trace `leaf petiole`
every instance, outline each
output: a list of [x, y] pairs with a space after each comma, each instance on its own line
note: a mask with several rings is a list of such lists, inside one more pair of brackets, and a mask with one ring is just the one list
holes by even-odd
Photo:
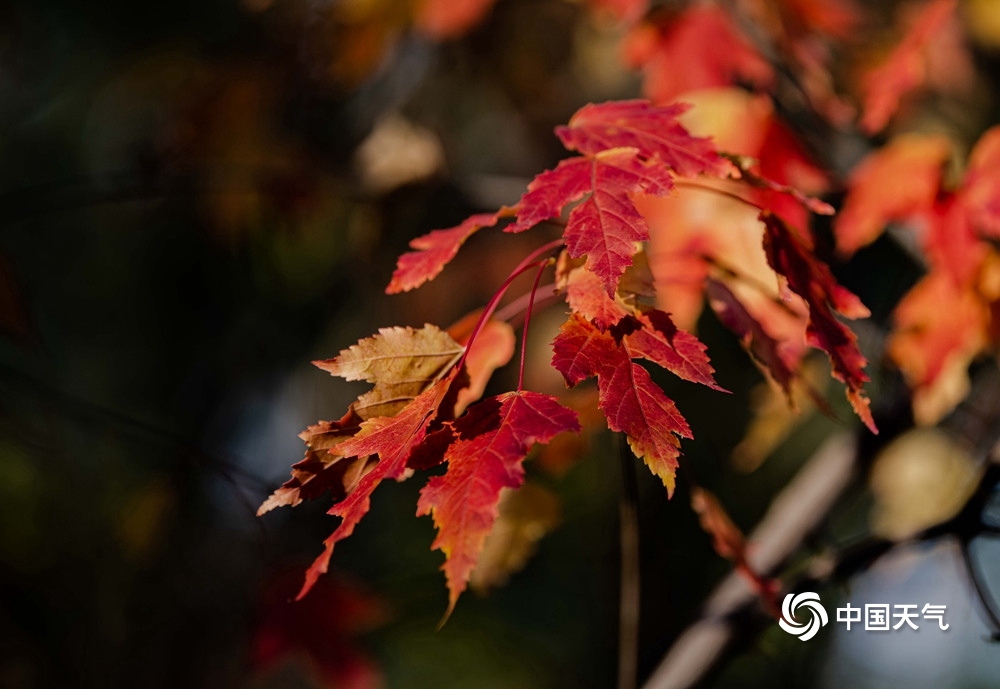
[[[494, 314], [494, 320], [504, 321], [515, 327], [515, 319], [526, 310], [531, 296], [531, 292], [526, 292], [509, 303]], [[535, 300], [533, 308], [543, 308], [554, 302], [564, 300], [564, 295], [557, 292], [556, 282], [540, 286], [536, 292], [545, 295]]]
[[752, 201], [733, 192], [703, 184], [681, 179], [676, 179], [674, 183], [676, 187], [683, 188], [717, 194], [731, 199], [740, 202], [761, 212], [766, 210], [764, 207]]
[[525, 312], [525, 319], [522, 330], [522, 337], [519, 376], [517, 388], [519, 392], [523, 389], [523, 381], [528, 331], [534, 300], [538, 287], [540, 279], [544, 271], [548, 266], [553, 264], [554, 259], [550, 257], [539, 264], [533, 285], [529, 295], [528, 303]]
[[537, 249], [527, 256], [513, 270], [490, 300], [472, 331], [465, 345], [465, 351], [456, 365], [460, 368], [464, 363], [476, 338], [485, 324], [489, 320], [496, 309], [500, 301], [515, 279], [523, 273], [542, 264], [548, 264], [549, 258], [539, 262], [538, 257], [563, 245], [563, 239], [558, 239], [548, 243]]

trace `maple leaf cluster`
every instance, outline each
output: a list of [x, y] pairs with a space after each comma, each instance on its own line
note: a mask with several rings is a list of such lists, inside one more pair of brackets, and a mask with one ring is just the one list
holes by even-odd
[[[808, 343], [828, 353], [834, 376], [845, 383], [850, 402], [867, 425], [875, 430], [863, 390], [865, 361], [850, 330], [838, 318], [868, 315], [858, 299], [835, 281], [828, 267], [814, 255], [810, 239], [775, 213], [782, 198], [827, 213], [826, 205], [764, 175], [751, 163], [720, 154], [711, 139], [691, 135], [678, 119], [689, 106], [635, 100], [586, 105], [555, 132], [572, 156], [535, 177], [518, 203], [412, 240], [411, 250], [400, 258], [387, 292], [409, 291], [438, 275], [474, 232], [504, 223], [503, 232], [519, 234], [547, 221], [563, 227], [562, 238], [539, 248], [517, 266], [483, 312], [446, 332], [428, 324], [422, 328], [386, 328], [317, 366], [336, 376], [373, 383], [340, 420], [313, 425], [301, 435], [307, 446], [306, 457], [293, 467], [292, 478], [262, 505], [261, 512], [331, 493], [336, 501], [329, 512], [342, 520], [307, 573], [300, 599], [327, 569], [335, 544], [348, 536], [370, 508], [371, 493], [384, 480], [404, 480], [416, 471], [446, 464], [446, 471], [429, 479], [419, 495], [417, 515], [431, 515], [438, 532], [432, 547], [444, 552], [450, 612], [468, 582], [497, 515], [502, 489], [517, 489], [524, 483], [524, 461], [534, 444], [547, 443], [562, 432], [581, 430], [577, 414], [551, 395], [521, 389], [479, 401], [491, 372], [508, 362], [514, 351], [514, 330], [491, 317], [514, 278], [533, 269], [537, 274], [527, 307], [523, 337], [526, 342], [533, 300], [542, 272], [554, 265], [556, 287], [570, 310], [552, 345], [552, 364], [571, 387], [595, 377], [599, 407], [610, 430], [624, 433], [632, 450], [673, 494], [682, 440], [693, 436], [685, 417], [641, 362], [652, 362], [680, 379], [722, 391], [702, 341], [676, 324], [670, 314], [653, 306], [657, 287], [645, 253], [651, 227], [637, 205], [642, 198], [669, 197], [680, 184], [697, 184], [696, 179], [729, 180], [749, 192], [740, 202], [756, 210], [758, 240], [783, 299], [801, 300]], [[797, 364], [781, 356], [781, 344], [724, 283], [706, 277], [699, 288], [716, 303], [723, 323], [735, 332], [762, 367], [784, 388], [798, 376]]]
[[882, 130], [899, 107], [900, 98], [928, 82], [928, 53], [932, 40], [945, 29], [954, 16], [958, 4], [957, 0], [935, 0], [924, 6], [906, 35], [881, 64], [869, 71], [864, 78], [864, 112], [859, 124], [867, 132], [874, 133]]
[[[844, 0], [747, 0], [740, 3], [738, 11], [726, 3], [685, 3], [678, 9], [660, 7], [647, 1], [645, 11], [633, 14], [622, 48], [624, 62], [644, 72], [644, 93], [655, 102], [670, 102], [693, 91], [739, 84], [754, 91], [772, 92], [778, 80], [775, 65], [777, 61], [794, 76], [812, 107], [834, 121], [849, 119], [851, 111], [835, 92], [829, 69], [832, 42], [849, 39], [862, 21], [862, 12], [855, 3]], [[766, 56], [760, 49], [765, 43], [775, 54]]]
[[[726, 141], [726, 149], [758, 161], [753, 171], [774, 182], [759, 184], [752, 198], [796, 231], [789, 237], [809, 243], [807, 209], [821, 213], [825, 210], [783, 190], [796, 189], [813, 194], [831, 191], [837, 183], [816, 166], [775, 111], [780, 65], [814, 117], [836, 130], [873, 135], [906, 118], [917, 97], [930, 93], [961, 94], [974, 84], [974, 67], [967, 47], [957, 0], [930, 0], [899, 5], [898, 27], [886, 32], [890, 42], [874, 36], [870, 10], [845, 0], [749, 0], [738, 7], [715, 2], [691, 3], [668, 9], [653, 4], [629, 16], [622, 52], [626, 62], [644, 73], [643, 92], [657, 104], [684, 98], [715, 109], [704, 129]], [[968, 393], [968, 364], [996, 344], [992, 315], [996, 296], [991, 239], [996, 237], [988, 207], [994, 193], [988, 180], [989, 134], [977, 147], [965, 180], [958, 186], [942, 183], [942, 167], [952, 154], [946, 137], [905, 134], [897, 137], [854, 170], [847, 181], [848, 200], [834, 227], [842, 258], [875, 238], [893, 221], [917, 229], [930, 272], [898, 306], [887, 353], [911, 385], [916, 421], [934, 424]], [[768, 276], [776, 255], [748, 251], [747, 238], [756, 237], [756, 216], [716, 201], [710, 205], [686, 188], [672, 198], [643, 200], [639, 207], [651, 226], [650, 266], [658, 285], [658, 301], [682, 326], [692, 324], [701, 309], [707, 279], [709, 304], [723, 322], [736, 331], [789, 399], [807, 343], [830, 353], [834, 376], [847, 384], [852, 405], [871, 427], [863, 392], [863, 361], [855, 359], [854, 336], [835, 319], [818, 318], [824, 309], [789, 282], [779, 304], [759, 286]], [[861, 30], [879, 46], [856, 63], [853, 76], [856, 105], [838, 91], [833, 63], [838, 52], [848, 47]], [[867, 311], [859, 304], [843, 302], [832, 310], [844, 317], [863, 317]], [[782, 223], [768, 224], [771, 235]]]
[[645, 1], [630, 2], [630, 11], [617, 13], [628, 27], [621, 47], [624, 62], [643, 72], [645, 95], [657, 104], [670, 102], [699, 90], [739, 85], [753, 92], [774, 94], [779, 78], [777, 64], [790, 74], [813, 111], [838, 128], [848, 128], [854, 121], [864, 133], [874, 134], [886, 128], [906, 97], [923, 89], [956, 91], [971, 82], [972, 63], [956, 45], [958, 0], [930, 0], [919, 7], [908, 20], [906, 33], [882, 57], [860, 68], [856, 86], [860, 109], [854, 106], [837, 91], [832, 65], [836, 52], [852, 42], [869, 21], [863, 5], [845, 0], [746, 0], [737, 7], [719, 2], [690, 2], [673, 11]]
[[948, 139], [940, 135], [901, 134], [859, 163], [848, 181], [848, 195], [834, 227], [839, 251], [847, 257], [876, 240], [892, 222], [916, 232], [928, 266], [927, 274], [907, 293], [897, 307], [887, 351], [914, 391], [914, 413], [918, 423], [933, 424], [965, 397], [969, 389], [968, 368], [973, 359], [995, 345], [999, 338], [992, 315], [1000, 308], [1000, 258], [995, 245], [1000, 233], [1000, 126], [986, 131], [972, 150], [965, 172], [957, 186], [947, 185], [944, 172], [953, 150]]

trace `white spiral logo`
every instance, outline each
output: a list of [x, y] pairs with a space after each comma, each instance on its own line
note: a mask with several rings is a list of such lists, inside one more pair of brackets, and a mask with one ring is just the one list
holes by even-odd
[[[782, 603], [782, 617], [779, 621], [779, 626], [788, 633], [796, 636], [803, 641], [809, 640], [815, 636], [822, 627], [828, 624], [828, 615], [821, 603], [819, 595], [813, 592], [806, 592], [796, 595], [791, 593], [787, 594]], [[798, 624], [795, 619], [795, 613], [800, 611], [800, 607], [810, 610], [810, 621], [806, 624]]]

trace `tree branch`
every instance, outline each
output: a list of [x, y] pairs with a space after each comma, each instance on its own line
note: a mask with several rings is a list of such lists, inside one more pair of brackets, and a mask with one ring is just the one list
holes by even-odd
[[639, 528], [638, 513], [638, 486], [635, 468], [635, 458], [622, 433], [616, 433], [615, 438], [622, 470], [622, 490], [620, 504], [620, 541], [621, 555], [619, 629], [619, 660], [617, 689], [635, 689], [637, 684], [641, 587], [640, 574]]

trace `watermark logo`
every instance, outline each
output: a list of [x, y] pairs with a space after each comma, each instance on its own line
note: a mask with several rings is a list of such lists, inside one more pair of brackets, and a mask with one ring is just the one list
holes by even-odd
[[[939, 630], [946, 631], [951, 626], [943, 620], [947, 605], [937, 604], [925, 604], [922, 608], [915, 604], [865, 604], [863, 610], [848, 603], [845, 607], [836, 608], [836, 622], [845, 624], [847, 631], [851, 631], [852, 625], [864, 625], [865, 631], [897, 631], [905, 626], [916, 632], [920, 627], [915, 620], [927, 620], [936, 622]], [[783, 600], [779, 627], [803, 641], [811, 640], [829, 621], [827, 613], [820, 601], [820, 596], [812, 591], [796, 594], [788, 593]], [[809, 618], [807, 623], [800, 623], [807, 614]]]
[[[829, 622], [827, 613], [820, 601], [819, 594], [812, 592], [805, 592], [798, 594], [789, 593], [785, 597], [782, 604], [782, 617], [779, 621], [780, 627], [788, 633], [798, 637], [801, 641], [807, 641], [813, 638], [823, 626]], [[808, 610], [809, 620], [807, 624], [800, 624], [796, 621], [804, 616]]]

